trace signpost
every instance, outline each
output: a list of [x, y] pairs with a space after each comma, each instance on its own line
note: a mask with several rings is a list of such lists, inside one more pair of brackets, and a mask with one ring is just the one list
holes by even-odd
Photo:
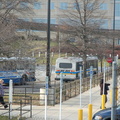
[[82, 88], [82, 67], [80, 67], [80, 110], [81, 108], [81, 102], [82, 98], [81, 100]]
[[108, 57], [110, 58], [108, 58], [105, 60], [109, 63], [112, 63], [113, 59], [112, 61], [112, 58]]
[[49, 79], [48, 81], [48, 76], [46, 76], [46, 80], [45, 91], [45, 120], [47, 120], [47, 102], [48, 90], [48, 83]]
[[60, 73], [60, 107], [59, 120], [62, 120], [62, 94], [63, 82], [63, 73]]
[[93, 71], [93, 66], [90, 66], [90, 105], [92, 102], [92, 83]]
[[105, 83], [106, 79], [105, 81], [106, 77], [105, 78], [106, 74], [106, 65], [104, 61], [104, 73], [103, 84], [103, 88], [102, 101], [102, 109], [105, 109], [105, 93], [104, 95], [105, 87]]
[[88, 120], [92, 120], [92, 84], [93, 72], [93, 66], [90, 66], [90, 99], [88, 107]]
[[82, 67], [80, 67], [80, 109], [78, 111], [78, 120], [83, 120], [83, 116], [82, 103], [81, 105], [82, 101], [81, 103], [82, 97], [81, 99], [82, 89]]
[[9, 119], [13, 118], [12, 117], [12, 107], [13, 95], [13, 81], [11, 79], [9, 82], [9, 108], [10, 106], [9, 111]]

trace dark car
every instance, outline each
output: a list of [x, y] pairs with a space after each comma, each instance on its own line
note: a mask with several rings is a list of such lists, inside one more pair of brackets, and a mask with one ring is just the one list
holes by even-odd
[[[94, 114], [92, 120], [111, 120], [111, 108], [106, 108], [108, 109], [101, 110]], [[116, 109], [116, 120], [120, 120], [120, 105], [118, 105]]]

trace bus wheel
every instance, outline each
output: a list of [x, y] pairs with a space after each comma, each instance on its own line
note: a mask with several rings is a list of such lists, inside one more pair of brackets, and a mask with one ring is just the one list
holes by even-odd
[[22, 77], [21, 85], [25, 85], [27, 80], [28, 80], [28, 78], [26, 74], [25, 73]]

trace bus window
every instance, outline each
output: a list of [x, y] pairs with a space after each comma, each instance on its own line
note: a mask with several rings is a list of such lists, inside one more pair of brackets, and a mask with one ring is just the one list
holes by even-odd
[[3, 62], [2, 63], [2, 70], [5, 71], [7, 70], [7, 66], [5, 61]]
[[59, 66], [59, 68], [72, 68], [72, 63], [60, 63]]
[[7, 63], [6, 61], [7, 70], [11, 70], [12, 68], [12, 62], [8, 61]]
[[2, 71], [3, 65], [2, 61], [1, 63], [0, 61], [0, 71]]
[[29, 69], [29, 63], [27, 62], [22, 63], [24, 64], [24, 68], [27, 69]]
[[19, 70], [24, 70], [24, 64], [20, 61], [21, 62], [17, 62], [17, 64], [16, 68]]
[[11, 65], [12, 65], [12, 69], [15, 70], [16, 70], [16, 61], [13, 61]]
[[34, 64], [30, 64], [32, 65], [29, 65], [30, 70], [34, 70], [35, 69], [35, 65]]

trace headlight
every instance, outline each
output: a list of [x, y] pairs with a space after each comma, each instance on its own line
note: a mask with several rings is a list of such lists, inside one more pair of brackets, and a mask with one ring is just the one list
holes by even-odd
[[100, 116], [95, 116], [95, 118], [93, 119], [98, 120], [102, 120], [102, 117]]

